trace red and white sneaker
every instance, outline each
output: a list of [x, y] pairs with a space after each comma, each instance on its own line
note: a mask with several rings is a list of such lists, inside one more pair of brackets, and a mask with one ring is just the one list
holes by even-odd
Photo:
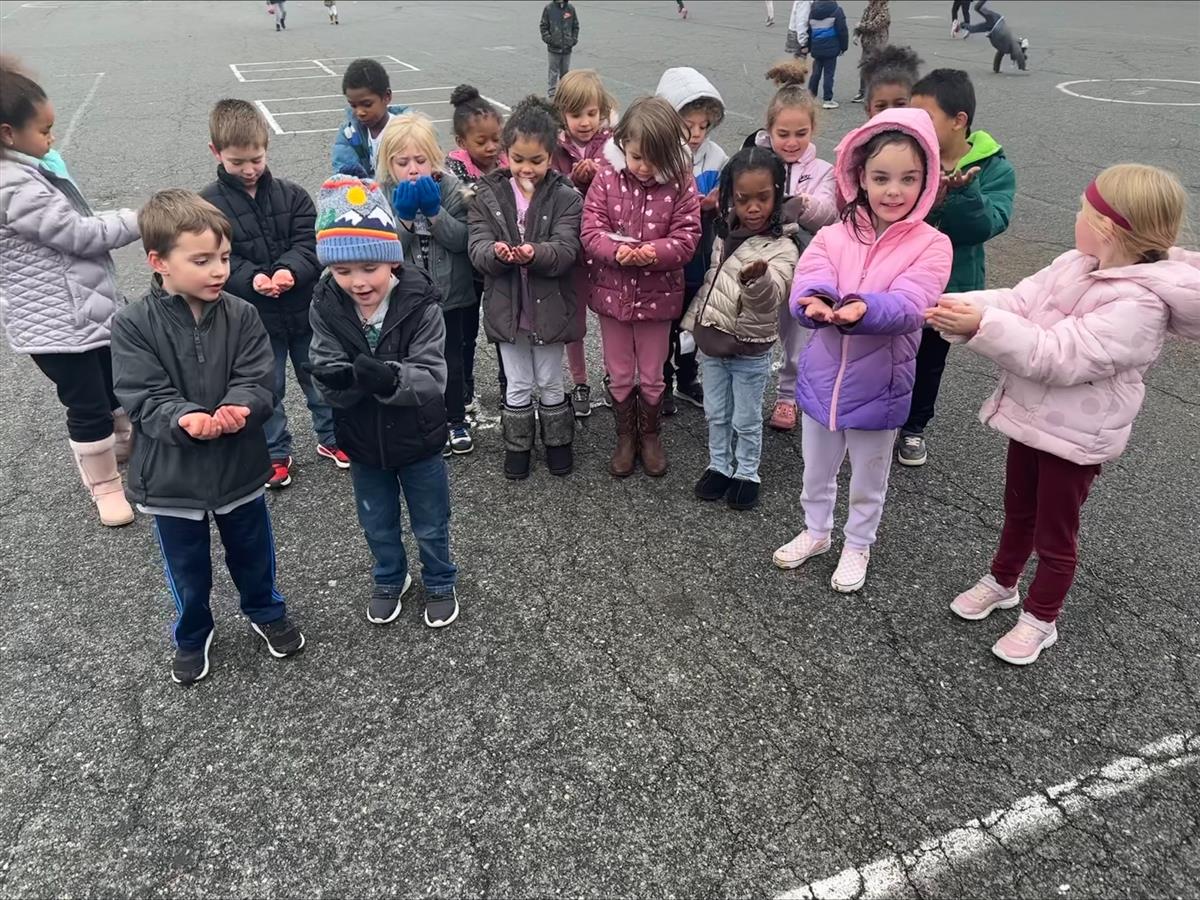
[[348, 469], [350, 466], [350, 461], [347, 455], [337, 447], [332, 445], [325, 445], [318, 443], [317, 448], [317, 452], [318, 456], [332, 460], [339, 469]]
[[283, 459], [275, 459], [271, 460], [273, 470], [272, 475], [266, 485], [267, 488], [274, 489], [281, 489], [291, 484], [291, 480], [290, 470], [293, 463], [293, 458], [289, 456]]

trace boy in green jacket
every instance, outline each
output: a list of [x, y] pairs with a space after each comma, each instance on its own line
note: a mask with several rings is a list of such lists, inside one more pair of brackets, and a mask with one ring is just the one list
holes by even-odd
[[[927, 111], [933, 121], [939, 141], [943, 179], [940, 202], [926, 219], [949, 237], [953, 246], [953, 265], [946, 292], [983, 290], [986, 280], [984, 243], [1007, 229], [1011, 215], [1016, 184], [1015, 173], [998, 142], [984, 130], [971, 131], [977, 100], [968, 74], [962, 70], [936, 69], [914, 84], [910, 105]], [[924, 430], [933, 415], [949, 345], [934, 329], [925, 328], [917, 356], [912, 405], [908, 419], [901, 431], [896, 460], [904, 466], [922, 466], [927, 458]]]

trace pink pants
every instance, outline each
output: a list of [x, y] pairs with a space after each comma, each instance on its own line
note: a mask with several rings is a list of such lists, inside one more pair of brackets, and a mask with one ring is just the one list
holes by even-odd
[[610, 391], [615, 401], [621, 402], [628, 398], [636, 382], [640, 382], [641, 394], [651, 405], [659, 403], [665, 390], [663, 367], [670, 350], [671, 321], [649, 321], [626, 323], [601, 314], [599, 318], [605, 367], [610, 379]]
[[566, 354], [571, 377], [575, 385], [583, 385], [588, 383], [588, 379], [585, 350], [584, 339], [566, 343]]

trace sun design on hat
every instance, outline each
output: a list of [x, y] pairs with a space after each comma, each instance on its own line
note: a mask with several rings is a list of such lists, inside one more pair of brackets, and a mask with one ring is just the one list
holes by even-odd
[[345, 198], [348, 203], [355, 206], [359, 206], [364, 205], [367, 201], [367, 193], [361, 186], [357, 185], [349, 188], [346, 192]]

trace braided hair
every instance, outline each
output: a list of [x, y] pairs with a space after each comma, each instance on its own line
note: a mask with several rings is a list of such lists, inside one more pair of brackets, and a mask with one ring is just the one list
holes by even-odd
[[768, 148], [751, 145], [740, 150], [731, 158], [721, 172], [719, 185], [718, 206], [719, 214], [714, 224], [717, 234], [724, 239], [730, 234], [733, 205], [734, 185], [738, 176], [749, 171], [765, 171], [770, 173], [774, 189], [774, 204], [768, 223], [766, 233], [778, 238], [783, 232], [783, 206], [786, 182], [786, 172], [784, 164], [778, 155]]

